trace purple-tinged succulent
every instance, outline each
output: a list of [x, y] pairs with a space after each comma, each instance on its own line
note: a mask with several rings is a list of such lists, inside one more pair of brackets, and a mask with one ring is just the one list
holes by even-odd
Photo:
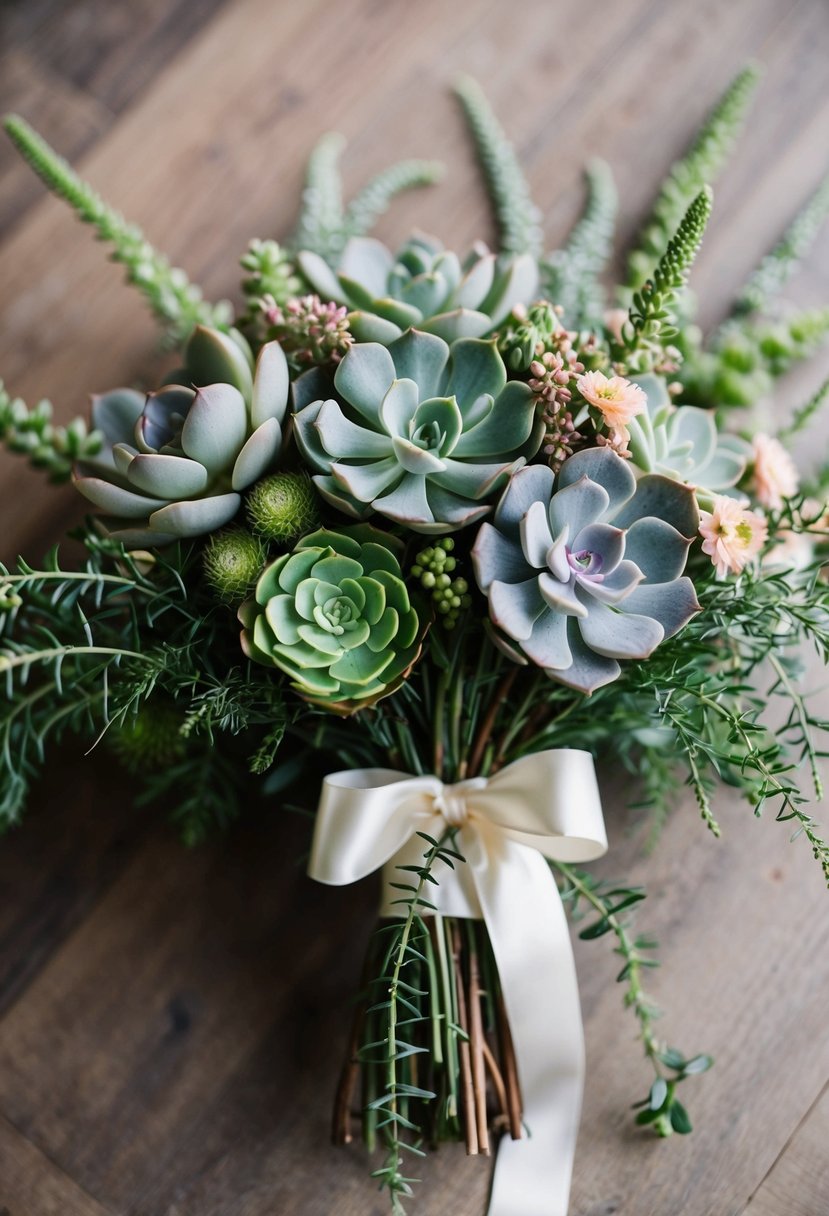
[[616, 679], [621, 671], [619, 660], [647, 658], [662, 641], [677, 632], [699, 608], [692, 582], [683, 575], [689, 546], [700, 522], [693, 490], [661, 475], [647, 475], [637, 481], [628, 463], [606, 447], [580, 452], [564, 462], [556, 483], [551, 469], [540, 465], [523, 468], [512, 477], [490, 522], [481, 525], [472, 554], [478, 584], [489, 600], [489, 613], [498, 637], [512, 657], [540, 665], [553, 680], [588, 693]]

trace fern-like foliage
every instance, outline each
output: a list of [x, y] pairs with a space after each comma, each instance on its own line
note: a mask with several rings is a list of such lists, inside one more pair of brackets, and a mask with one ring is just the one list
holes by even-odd
[[635, 247], [629, 255], [627, 281], [628, 289], [636, 289], [643, 285], [656, 261], [663, 255], [684, 213], [704, 186], [712, 184], [725, 164], [741, 129], [760, 76], [759, 68], [751, 63], [734, 80], [707, 119], [686, 155], [673, 165], [657, 196], [650, 216], [644, 225]]
[[439, 182], [443, 176], [444, 167], [440, 162], [420, 159], [411, 159], [402, 161], [375, 175], [359, 192], [348, 206], [344, 219], [344, 230], [347, 237], [364, 235], [372, 229], [380, 217], [386, 212], [396, 195], [410, 189], [423, 187]]
[[34, 467], [44, 471], [52, 482], [59, 483], [68, 480], [74, 463], [94, 455], [100, 451], [103, 440], [99, 432], [90, 432], [84, 419], [78, 417], [65, 426], [57, 426], [52, 422], [53, 412], [51, 402], [42, 399], [34, 409], [29, 409], [22, 399], [11, 397], [0, 380], [0, 441], [9, 452], [26, 456]]
[[686, 284], [691, 267], [699, 250], [712, 207], [712, 191], [705, 186], [689, 206], [656, 266], [653, 274], [634, 295], [620, 346], [630, 369], [642, 371], [655, 366], [665, 352], [665, 347], [677, 334], [675, 310], [680, 293]]
[[538, 259], [543, 253], [543, 237], [540, 211], [532, 200], [528, 184], [512, 147], [478, 83], [470, 77], [463, 77], [455, 84], [455, 91], [460, 101], [475, 142], [488, 187], [499, 230], [501, 250], [515, 254], [527, 253]]
[[611, 169], [603, 160], [593, 160], [586, 169], [587, 199], [583, 214], [573, 229], [564, 247], [543, 258], [540, 268], [543, 294], [563, 309], [564, 323], [571, 329], [593, 329], [600, 324], [605, 305], [605, 293], [600, 279], [612, 250], [618, 201], [618, 197]]
[[227, 328], [232, 312], [228, 304], [211, 305], [204, 300], [200, 289], [191, 283], [183, 270], [171, 266], [168, 259], [154, 249], [137, 226], [129, 223], [103, 200], [39, 134], [19, 116], [9, 115], [3, 126], [19, 152], [50, 190], [69, 204], [81, 221], [92, 226], [100, 240], [112, 246], [111, 258], [125, 267], [128, 281], [139, 289], [162, 327], [167, 340], [172, 346], [184, 342], [196, 324]]
[[734, 305], [734, 311], [737, 315], [767, 310], [786, 283], [796, 270], [813, 243], [829, 213], [829, 175], [827, 175], [813, 195], [792, 222], [776, 245], [764, 258], [745, 284]]

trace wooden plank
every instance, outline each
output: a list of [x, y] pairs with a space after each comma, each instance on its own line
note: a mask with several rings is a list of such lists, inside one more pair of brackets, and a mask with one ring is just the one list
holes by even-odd
[[108, 1216], [105, 1209], [64, 1174], [29, 1142], [4, 1118], [0, 1118], [0, 1216]]
[[784, 1213], [788, 1216], [822, 1216], [829, 1201], [829, 1161], [827, 1157], [827, 1144], [829, 1140], [829, 1088], [825, 1088], [815, 1105], [808, 1114], [745, 1209], [746, 1216], [779, 1216]]

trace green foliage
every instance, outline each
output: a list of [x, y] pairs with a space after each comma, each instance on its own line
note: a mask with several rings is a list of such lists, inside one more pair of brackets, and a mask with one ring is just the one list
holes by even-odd
[[764, 258], [745, 284], [734, 305], [734, 312], [738, 314], [765, 311], [797, 269], [802, 259], [809, 251], [829, 212], [829, 175], [827, 175], [813, 195], [791, 223], [777, 244]]
[[501, 251], [516, 254], [527, 253], [538, 259], [542, 253], [541, 213], [532, 200], [529, 188], [514, 151], [492, 110], [480, 85], [470, 77], [463, 77], [456, 83], [455, 91], [460, 101], [475, 142], [487, 183], [499, 230]]
[[825, 405], [829, 404], [829, 377], [827, 377], [812, 396], [802, 405], [795, 410], [789, 423], [780, 429], [777, 437], [782, 440], [787, 441], [807, 428]]
[[545, 295], [562, 308], [565, 325], [570, 329], [596, 328], [600, 325], [605, 305], [605, 293], [599, 279], [612, 252], [618, 197], [611, 169], [604, 161], [595, 159], [586, 168], [587, 200], [583, 214], [573, 229], [564, 247], [543, 259], [541, 263], [542, 288]]
[[184, 271], [171, 266], [168, 260], [150, 245], [139, 228], [129, 223], [76, 174], [69, 164], [62, 158], [20, 117], [11, 114], [4, 121], [5, 130], [20, 153], [50, 190], [69, 204], [81, 221], [94, 227], [99, 239], [112, 245], [112, 259], [126, 267], [127, 280], [142, 292], [171, 346], [184, 342], [197, 323], [226, 329], [231, 315], [229, 306], [223, 303], [213, 306], [204, 301], [200, 290], [189, 281]]
[[554, 337], [562, 327], [555, 308], [548, 300], [540, 300], [526, 309], [519, 307], [513, 310], [505, 325], [498, 334], [498, 349], [508, 370], [518, 373], [527, 373], [530, 369], [532, 362], [548, 350]]
[[[380, 1026], [378, 1040], [365, 1043], [360, 1053], [363, 1063], [379, 1065], [378, 1090], [367, 1103], [368, 1111], [378, 1114], [370, 1123], [372, 1139], [378, 1132], [386, 1150], [383, 1165], [371, 1174], [390, 1195], [393, 1216], [405, 1216], [404, 1199], [412, 1196], [413, 1179], [404, 1172], [404, 1153], [423, 1156], [420, 1146], [421, 1128], [409, 1116], [409, 1101], [430, 1103], [438, 1094], [412, 1082], [411, 1060], [427, 1050], [415, 1041], [415, 1030], [429, 1019], [428, 1001], [439, 996], [430, 935], [422, 913], [434, 912], [436, 906], [425, 897], [430, 885], [437, 885], [434, 869], [440, 863], [452, 869], [464, 858], [449, 845], [454, 834], [449, 832], [439, 841], [418, 831], [427, 846], [420, 865], [398, 866], [402, 879], [390, 885], [402, 895], [393, 902], [400, 907], [400, 918], [378, 931], [385, 937], [383, 965], [369, 987], [375, 998], [366, 1011], [371, 1024]], [[418, 982], [423, 964], [435, 975], [427, 990]]]
[[636, 1120], [637, 1124], [651, 1125], [658, 1135], [665, 1137], [675, 1132], [686, 1134], [693, 1130], [686, 1111], [676, 1097], [676, 1086], [688, 1077], [705, 1071], [714, 1064], [710, 1056], [700, 1054], [688, 1060], [673, 1048], [666, 1047], [657, 1037], [655, 1025], [662, 1013], [643, 989], [643, 972], [659, 965], [652, 953], [658, 943], [642, 935], [633, 936], [627, 911], [642, 901], [646, 895], [641, 888], [619, 886], [599, 880], [593, 875], [561, 862], [553, 862], [552, 867], [559, 873], [562, 898], [574, 921], [579, 921], [586, 912], [594, 912], [599, 916], [578, 934], [582, 940], [595, 940], [612, 932], [616, 940], [615, 953], [622, 958], [624, 964], [616, 979], [625, 986], [623, 1003], [636, 1017], [645, 1056], [656, 1074], [647, 1099], [636, 1105], [645, 1108]]
[[411, 573], [429, 593], [441, 623], [448, 629], [454, 629], [462, 610], [468, 610], [472, 603], [467, 580], [459, 575], [452, 577], [457, 567], [457, 559], [451, 554], [456, 544], [451, 537], [444, 537], [418, 553], [411, 568]]
[[239, 324], [255, 333], [262, 328], [264, 311], [274, 305], [283, 306], [293, 297], [297, 296], [302, 290], [302, 282], [287, 251], [275, 241], [255, 239], [250, 242], [247, 251], [239, 261], [246, 274], [242, 282], [242, 288], [247, 304], [246, 311]]
[[74, 462], [96, 455], [102, 448], [103, 438], [97, 430], [90, 432], [84, 419], [77, 417], [66, 426], [55, 426], [52, 421], [53, 410], [50, 402], [43, 400], [31, 411], [20, 398], [11, 398], [0, 380], [0, 440], [10, 452], [27, 456], [33, 466], [47, 473], [50, 481], [57, 483], [69, 480]]
[[634, 293], [629, 315], [622, 334], [621, 351], [630, 369], [642, 372], [653, 368], [665, 354], [665, 347], [678, 333], [676, 326], [676, 307], [679, 295], [686, 284], [689, 272], [698, 252], [711, 211], [712, 195], [710, 188], [704, 187], [691, 203], [658, 262], [652, 278], [647, 279], [641, 288]]
[[345, 146], [345, 139], [337, 133], [328, 133], [318, 142], [309, 159], [300, 215], [291, 243], [292, 248], [317, 253], [334, 268], [349, 237], [366, 234], [386, 210], [395, 196], [406, 190], [431, 184], [439, 180], [442, 175], [442, 167], [438, 162], [414, 159], [400, 162], [374, 176], [344, 211], [342, 185], [338, 166], [339, 158]]
[[757, 65], [748, 65], [735, 79], [707, 119], [686, 155], [673, 165], [657, 196], [650, 217], [643, 227], [636, 246], [629, 256], [627, 284], [630, 289], [640, 288], [645, 282], [655, 262], [662, 257], [686, 210], [704, 186], [712, 184], [725, 164], [739, 134], [760, 75]]

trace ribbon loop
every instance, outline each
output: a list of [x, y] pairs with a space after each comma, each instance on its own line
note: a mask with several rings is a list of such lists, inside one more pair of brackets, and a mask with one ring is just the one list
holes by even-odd
[[308, 873], [323, 883], [346, 885], [383, 867], [383, 915], [400, 915], [399, 896], [390, 884], [398, 879], [397, 866], [421, 863], [424, 850], [418, 831], [439, 839], [448, 826], [457, 830], [459, 850], [467, 863], [446, 871], [429, 895], [439, 915], [484, 918], [493, 947], [515, 1047], [528, 1139], [502, 1142], [498, 1152], [488, 1216], [567, 1216], [570, 1182], [583, 1089], [584, 1045], [576, 976], [566, 916], [546, 859], [574, 862], [594, 860], [606, 851], [607, 841], [591, 755], [574, 749], [557, 749], [524, 757], [489, 779], [481, 777], [446, 786], [435, 776], [415, 777], [393, 770], [370, 769], [336, 773], [324, 779]]

